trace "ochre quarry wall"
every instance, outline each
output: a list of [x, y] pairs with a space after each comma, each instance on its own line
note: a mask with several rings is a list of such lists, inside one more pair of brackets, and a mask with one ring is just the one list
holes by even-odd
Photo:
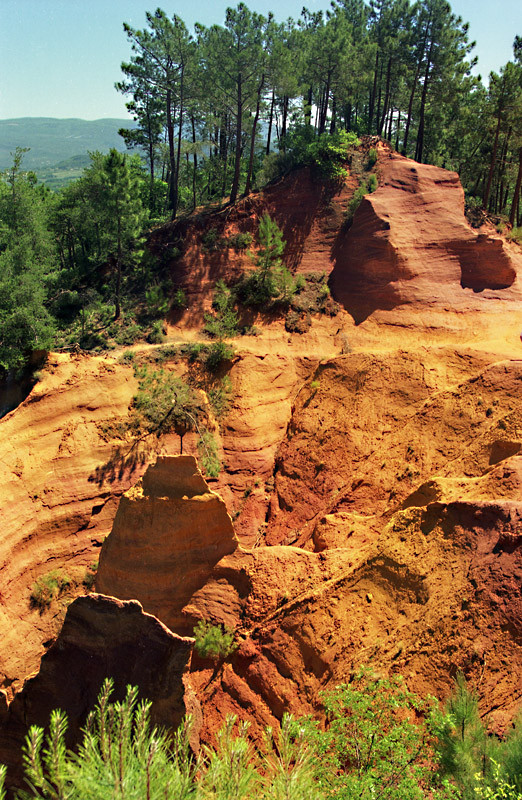
[[105, 541], [101, 551], [96, 586], [99, 592], [125, 599], [142, 598], [145, 610], [155, 615], [175, 631], [184, 625], [182, 610], [192, 597], [206, 582], [216, 564], [226, 555], [233, 552], [239, 546], [225, 505], [219, 496], [209, 490], [192, 456], [159, 457], [156, 464], [148, 468], [141, 482], [126, 493], [121, 500], [111, 534]]
[[151, 718], [156, 725], [176, 728], [188, 712], [193, 717], [192, 731], [196, 745], [201, 719], [199, 705], [188, 681], [188, 664], [194, 640], [176, 636], [154, 617], [144, 613], [138, 601], [125, 602], [93, 594], [75, 600], [68, 609], [63, 626], [55, 643], [43, 657], [38, 675], [27, 681], [3, 715], [0, 731], [0, 761], [9, 767], [9, 782], [24, 785], [21, 772], [21, 753], [28, 727], [34, 724], [47, 728], [51, 711], [60, 707], [68, 716], [67, 744], [71, 746], [80, 739], [80, 733], [88, 714], [94, 707], [104, 680], [112, 677], [114, 684], [113, 702], [124, 699], [127, 685], [140, 687], [140, 697], [151, 700]]
[[[363, 536], [361, 520], [354, 524], [354, 515], [336, 510], [320, 520], [322, 538], [319, 552], [278, 545], [245, 550], [238, 546], [216, 561], [223, 539], [221, 530], [193, 527], [193, 536], [206, 541], [207, 579], [201, 582], [201, 543], [195, 550], [194, 566], [185, 558], [181, 572], [172, 552], [187, 539], [184, 532], [177, 536], [192, 519], [190, 494], [180, 499], [175, 476], [188, 462], [175, 457], [161, 460], [160, 470], [172, 470], [173, 478], [158, 525], [146, 529], [154, 563], [173, 564], [173, 573], [154, 571], [135, 536], [134, 510], [142, 520], [147, 504], [155, 517], [154, 467], [142, 479], [153, 491], [132, 501], [132, 490], [122, 502], [122, 516], [104, 546], [97, 585], [105, 592], [128, 596], [134, 591], [146, 610], [172, 615], [163, 622], [181, 620], [182, 633], [190, 620], [207, 619], [236, 630], [240, 647], [217, 674], [193, 658], [191, 680], [201, 699], [203, 710], [202, 738], [210, 740], [225, 716], [230, 711], [253, 721], [253, 736], [261, 736], [263, 725], [275, 723], [286, 710], [304, 714], [317, 708], [319, 690], [348, 679], [358, 665], [368, 662], [380, 670], [404, 673], [412, 690], [446, 696], [458, 669], [463, 671], [480, 692], [485, 711], [495, 710], [490, 720], [501, 731], [519, 707], [522, 670], [522, 606], [517, 588], [522, 572], [520, 477], [520, 457], [513, 454], [470, 481], [468, 498], [464, 475], [461, 501], [450, 499], [456, 485], [441, 477], [435, 494], [413, 506], [412, 498], [367, 525]], [[191, 573], [195, 578], [193, 595], [187, 596]], [[444, 483], [451, 487], [445, 500]], [[177, 609], [183, 604], [182, 618]]]
[[[412, 690], [447, 695], [457, 670], [463, 669], [495, 728], [501, 731], [521, 705], [522, 661], [520, 506], [522, 472], [520, 251], [487, 225], [475, 232], [464, 219], [462, 190], [454, 174], [400, 158], [379, 144], [379, 189], [364, 200], [349, 225], [344, 214], [357, 183], [355, 166], [344, 187], [326, 187], [305, 169], [230, 208], [165, 226], [150, 235], [154, 249], [167, 255], [182, 234], [186, 243], [182, 257], [169, 259], [175, 285], [186, 287], [189, 308], [169, 326], [169, 345], [197, 341], [216, 278], [237, 276], [253, 262], [230, 246], [209, 254], [202, 246], [203, 233], [214, 226], [225, 237], [249, 230], [255, 237], [260, 216], [267, 210], [285, 230], [287, 263], [296, 271], [329, 272], [332, 293], [342, 306], [336, 317], [314, 315], [308, 333], [289, 333], [281, 316], [262, 313], [248, 317], [260, 335], [234, 339], [238, 353], [229, 369], [232, 385], [230, 409], [220, 422], [219, 444], [224, 466], [219, 478], [204, 482], [192, 460], [161, 459], [146, 473], [146, 461], [124, 459], [110, 427], [124, 419], [137, 385], [131, 369], [110, 358], [54, 356], [30, 395], [0, 422], [4, 452], [0, 465], [1, 632], [0, 679], [8, 700], [16, 693], [60, 632], [67, 595], [43, 611], [30, 605], [31, 588], [37, 578], [59, 567], [73, 579], [78, 594], [86, 567], [96, 561], [123, 497], [115, 526], [103, 547], [97, 588], [124, 601], [135, 599], [178, 635], [187, 635], [200, 618], [236, 629], [239, 649], [215, 674], [213, 666], [193, 656], [190, 680], [203, 706], [202, 740], [210, 741], [228, 711], [253, 720], [253, 737], [288, 710], [298, 714], [317, 709], [319, 690], [348, 678], [359, 664], [370, 663], [383, 672], [403, 672]], [[178, 452], [179, 441], [161, 443], [166, 454]], [[49, 701], [60, 706], [60, 685]], [[173, 367], [182, 375], [188, 367], [179, 360]], [[189, 435], [183, 449], [197, 452]]]
[[520, 275], [522, 260], [519, 247], [509, 243], [489, 225], [477, 231], [471, 228], [464, 215], [464, 193], [457, 174], [431, 165], [419, 164], [396, 153], [384, 153], [381, 147], [380, 185], [375, 193], [366, 195], [355, 214], [351, 226], [341, 232], [332, 251], [333, 269], [330, 282], [334, 296], [349, 312], [358, 324], [378, 310], [391, 311], [399, 306], [412, 305], [427, 312], [435, 308], [463, 312], [485, 311], [487, 306], [504, 305], [504, 311], [516, 309], [513, 303], [521, 300]]

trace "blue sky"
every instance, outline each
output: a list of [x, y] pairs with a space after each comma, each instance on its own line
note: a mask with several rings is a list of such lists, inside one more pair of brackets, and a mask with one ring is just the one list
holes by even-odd
[[[0, 119], [31, 116], [74, 117], [89, 119], [126, 116], [125, 100], [114, 88], [114, 83], [121, 78], [120, 62], [129, 58], [130, 49], [122, 27], [123, 20], [135, 27], [144, 27], [146, 10], [154, 10], [158, 3], [168, 14], [177, 13], [191, 27], [196, 20], [205, 24], [222, 23], [227, 6], [236, 3], [205, 0], [192, 1], [180, 0], [175, 4], [157, 1], [149, 4], [142, 0], [0, 0]], [[452, 0], [453, 11], [470, 23], [470, 38], [477, 41], [478, 69], [484, 77], [512, 58], [512, 43], [516, 33], [522, 35], [522, 0]], [[312, 9], [327, 8], [330, 4], [321, 0], [286, 0], [276, 5], [268, 0], [253, 0], [247, 3], [251, 9], [264, 13], [273, 10], [278, 19], [299, 15], [303, 4]]]

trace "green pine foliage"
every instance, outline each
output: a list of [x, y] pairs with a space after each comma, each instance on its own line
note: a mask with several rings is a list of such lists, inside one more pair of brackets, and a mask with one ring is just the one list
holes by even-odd
[[489, 736], [484, 722], [479, 712], [477, 694], [469, 690], [463, 674], [457, 674], [454, 691], [445, 705], [443, 716], [435, 723], [436, 749], [441, 774], [452, 778], [459, 788], [463, 800], [503, 798], [516, 799], [522, 798], [522, 728], [520, 715], [516, 720], [513, 727], [502, 741], [493, 736]]
[[478, 711], [478, 697], [468, 690], [463, 674], [459, 674], [456, 681], [455, 691], [446, 704], [444, 721], [438, 730], [438, 749], [441, 772], [454, 777], [461, 789], [465, 798], [473, 798], [478, 775], [485, 775], [488, 768], [491, 746]]
[[[262, 800], [323, 800], [315, 775], [316, 761], [302, 728], [288, 715], [284, 715], [279, 733], [267, 731], [264, 750], [257, 751], [248, 739], [248, 723], [236, 724], [235, 716], [228, 717], [218, 734], [215, 748], [206, 747], [196, 756], [189, 750], [190, 719], [176, 732], [165, 732], [152, 725], [150, 719], [151, 703], [139, 700], [137, 687], [129, 687], [122, 702], [109, 703], [113, 687], [113, 680], [107, 679], [102, 687], [96, 709], [89, 715], [77, 752], [73, 753], [66, 747], [67, 717], [62, 711], [52, 711], [48, 733], [36, 725], [30, 728], [24, 748], [25, 773], [29, 789], [19, 793], [18, 797], [24, 800], [104, 800], [111, 797], [126, 800], [163, 800], [170, 797], [179, 800], [248, 800], [255, 796]], [[0, 771], [0, 800], [5, 797], [2, 785], [5, 772], [3, 767]]]
[[202, 430], [199, 438], [197, 444], [200, 459], [203, 470], [206, 476], [210, 478], [217, 478], [221, 471], [221, 462], [219, 457], [217, 444], [214, 436], [209, 430]]
[[138, 688], [128, 687], [125, 700], [114, 703], [109, 702], [114, 683], [107, 678], [100, 694], [96, 710], [90, 713], [77, 754], [72, 754], [66, 746], [67, 717], [61, 710], [52, 712], [47, 737], [41, 727], [33, 726], [29, 731], [24, 749], [24, 759], [27, 781], [31, 789], [20, 794], [24, 799], [41, 798], [48, 800], [99, 800], [110, 797], [132, 800], [159, 800], [167, 796], [185, 800], [193, 796], [192, 788], [195, 764], [191, 761], [185, 728], [171, 736], [150, 725], [150, 703], [145, 701], [138, 702]]
[[134, 435], [138, 437], [153, 435], [158, 438], [168, 433], [175, 432], [180, 438], [180, 451], [182, 452], [183, 437], [189, 431], [199, 430], [205, 418], [205, 412], [201, 399], [195, 390], [169, 370], [161, 369], [151, 369], [147, 364], [136, 367], [135, 371], [139, 381], [138, 391], [133, 400], [129, 426]]
[[221, 279], [216, 282], [213, 299], [213, 314], [205, 314], [205, 333], [212, 338], [221, 339], [237, 336], [238, 332], [238, 317], [235, 307], [235, 298], [234, 293], [231, 288], [227, 287], [224, 281]]
[[375, 174], [371, 174], [368, 179], [364, 180], [354, 193], [348, 204], [346, 212], [346, 218], [348, 221], [352, 220], [355, 213], [359, 207], [365, 195], [372, 193], [378, 188], [378, 179]]
[[55, 324], [46, 305], [46, 297], [53, 279], [54, 261], [54, 244], [48, 225], [54, 202], [50, 192], [37, 185], [34, 174], [22, 172], [23, 148], [18, 148], [13, 155], [13, 166], [0, 177], [0, 370], [16, 369], [22, 366], [31, 351], [48, 349], [53, 339]]
[[[326, 717], [324, 726], [309, 718], [297, 720], [285, 713], [278, 731], [267, 728], [263, 743], [254, 748], [247, 723], [236, 724], [234, 716], [227, 717], [212, 747], [204, 746], [197, 756], [189, 748], [190, 718], [175, 732], [160, 731], [150, 721], [151, 703], [138, 700], [138, 688], [128, 687], [123, 701], [110, 703], [113, 681], [105, 680], [95, 709], [90, 713], [75, 753], [66, 748], [67, 717], [61, 710], [52, 712], [48, 732], [35, 725], [28, 732], [23, 753], [28, 788], [16, 796], [24, 800], [104, 800], [109, 797], [131, 800], [157, 800], [174, 797], [178, 800], [233, 800], [257, 797], [261, 800], [444, 800], [462, 800], [468, 796], [478, 800], [521, 800], [522, 795], [514, 777], [506, 768], [504, 745], [498, 747], [496, 759], [491, 758], [484, 773], [476, 760], [476, 771], [463, 769], [462, 743], [468, 735], [476, 743], [486, 736], [477, 719], [475, 697], [468, 692], [461, 678], [444, 712], [436, 709], [431, 698], [423, 702], [408, 690], [400, 677], [378, 678], [367, 670], [361, 670], [351, 683], [342, 685], [322, 695]], [[196, 650], [201, 657], [210, 659], [217, 666], [234, 652], [233, 632], [201, 620], [194, 630]], [[448, 744], [440, 738], [447, 734], [460, 741], [449, 745], [450, 759], [440, 750]], [[0, 800], [4, 797], [3, 781], [5, 774], [3, 767], [0, 771]]]
[[234, 632], [212, 624], [204, 620], [200, 620], [194, 628], [195, 650], [200, 657], [210, 659], [216, 661], [225, 659], [234, 652], [235, 648], [234, 643]]
[[253, 258], [256, 269], [248, 274], [238, 285], [237, 290], [239, 298], [244, 305], [262, 308], [268, 308], [275, 305], [288, 305], [292, 297], [297, 290], [297, 285], [288, 269], [281, 263], [286, 243], [281, 230], [276, 223], [266, 212], [260, 220], [258, 235], [258, 249]]

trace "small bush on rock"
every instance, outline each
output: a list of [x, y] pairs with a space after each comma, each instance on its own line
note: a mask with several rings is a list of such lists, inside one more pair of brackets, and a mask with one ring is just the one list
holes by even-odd
[[31, 589], [30, 600], [32, 606], [37, 608], [42, 611], [49, 607], [53, 599], [58, 597], [71, 586], [71, 580], [65, 572], [57, 569], [49, 572], [39, 577]]
[[195, 649], [200, 657], [210, 659], [214, 661], [225, 659], [235, 651], [234, 641], [234, 632], [220, 626], [215, 626], [204, 620], [202, 620], [196, 624], [194, 629]]

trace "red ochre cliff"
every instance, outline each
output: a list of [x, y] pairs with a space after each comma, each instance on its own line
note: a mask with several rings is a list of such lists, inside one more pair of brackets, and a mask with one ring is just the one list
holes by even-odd
[[[215, 676], [207, 663], [189, 654], [193, 640], [182, 639], [187, 668], [171, 680], [197, 697], [202, 709], [201, 738], [208, 741], [229, 711], [251, 720], [254, 737], [288, 710], [298, 714], [316, 710], [319, 690], [348, 678], [359, 664], [370, 663], [381, 671], [403, 673], [413, 691], [447, 696], [456, 672], [463, 669], [493, 727], [501, 731], [520, 706], [522, 678], [522, 500], [522, 463], [520, 249], [487, 226], [474, 231], [465, 220], [463, 191], [455, 174], [404, 159], [379, 145], [379, 189], [364, 199], [349, 225], [344, 213], [358, 181], [352, 175], [341, 190], [329, 189], [305, 169], [219, 213], [165, 226], [153, 233], [152, 246], [162, 251], [181, 234], [185, 240], [184, 255], [172, 261], [173, 276], [190, 297], [190, 310], [169, 326], [170, 342], [194, 341], [217, 277], [231, 278], [252, 265], [245, 253], [205, 253], [200, 239], [211, 224], [225, 235], [256, 230], [260, 216], [267, 210], [284, 229], [289, 267], [302, 272], [327, 272], [338, 315], [315, 317], [307, 334], [288, 333], [281, 318], [259, 314], [254, 320], [260, 335], [235, 339], [237, 354], [229, 372], [233, 389], [231, 409], [219, 426], [224, 469], [219, 478], [205, 483], [192, 458], [196, 443], [187, 440], [188, 457], [174, 458], [178, 441], [168, 441], [154, 466], [117, 459], [109, 425], [124, 417], [137, 385], [130, 368], [111, 358], [53, 356], [40, 383], [17, 409], [0, 421], [5, 450], [0, 465], [1, 516], [2, 686], [12, 703], [2, 716], [17, 743], [21, 735], [20, 720], [38, 721], [67, 689], [56, 684], [47, 704], [42, 701], [43, 686], [56, 683], [45, 659], [60, 659], [62, 636], [79, 647], [68, 663], [79, 687], [87, 680], [89, 700], [100, 675], [87, 668], [80, 633], [66, 623], [57, 602], [44, 612], [30, 606], [30, 589], [37, 577], [59, 567], [79, 576], [100, 555], [96, 591], [119, 598], [118, 602], [98, 596], [73, 602], [66, 619], [78, 608], [108, 607], [117, 619], [134, 599], [171, 634], [188, 636], [200, 618], [237, 630], [238, 649]], [[39, 674], [18, 691], [49, 646]], [[127, 675], [122, 662], [121, 680], [142, 682], [137, 672]], [[125, 653], [141, 648], [130, 636]], [[70, 701], [72, 715], [84, 714]]]

